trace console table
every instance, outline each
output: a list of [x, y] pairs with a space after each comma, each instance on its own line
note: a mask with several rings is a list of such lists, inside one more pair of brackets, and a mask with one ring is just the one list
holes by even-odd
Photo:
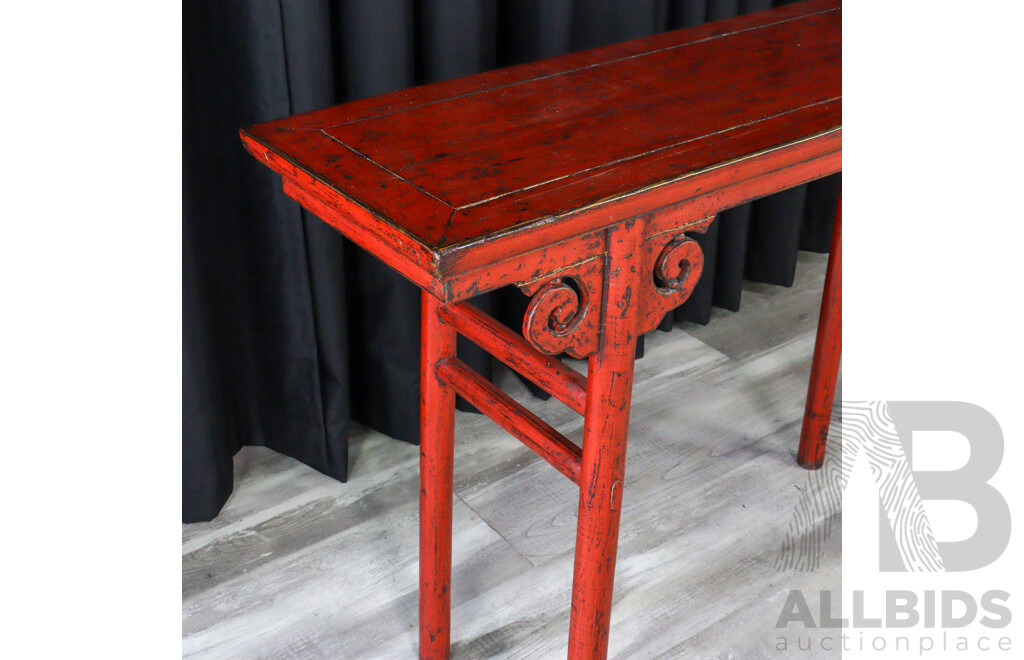
[[[841, 3], [836, 0], [814, 0], [706, 25], [388, 94], [242, 129], [242, 141], [253, 155], [282, 176], [286, 194], [422, 288], [420, 572], [420, 656], [448, 658], [449, 649], [454, 401], [457, 392], [580, 487], [568, 654], [573, 659], [605, 658], [607, 651], [636, 340], [689, 297], [702, 271], [703, 254], [690, 234], [703, 232], [721, 210], [841, 171]], [[841, 347], [841, 229], [837, 212], [798, 461], [810, 469], [822, 464]], [[582, 446], [575, 444], [459, 361], [454, 353], [457, 333], [468, 338], [585, 417]], [[532, 297], [519, 335], [464, 301], [508, 284]], [[563, 353], [589, 361], [587, 378], [553, 357]]]

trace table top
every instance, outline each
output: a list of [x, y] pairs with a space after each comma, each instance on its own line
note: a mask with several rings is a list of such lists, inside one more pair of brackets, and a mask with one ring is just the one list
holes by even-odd
[[[691, 190], [701, 190], [700, 179], [729, 165], [776, 150], [799, 146], [801, 157], [810, 157], [807, 143], [831, 142], [817, 150], [841, 150], [841, 3], [837, 0], [813, 0], [733, 19], [370, 98], [242, 129], [245, 146], [286, 178], [286, 188], [299, 188], [320, 201], [317, 210], [338, 209], [373, 234], [387, 234], [427, 267], [443, 270], [447, 255], [505, 237], [523, 236], [523, 229], [543, 224], [684, 179], [694, 180]], [[593, 220], [572, 230], [578, 233], [616, 219], [610, 214], [591, 214]]]

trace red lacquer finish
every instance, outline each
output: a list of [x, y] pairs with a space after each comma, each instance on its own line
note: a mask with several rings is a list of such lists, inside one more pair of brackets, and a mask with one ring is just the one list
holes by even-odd
[[798, 463], [808, 469], [818, 469], [823, 464], [835, 390], [841, 358], [842, 344], [842, 330], [841, 195], [837, 208], [831, 244], [808, 393], [798, 453]]
[[[568, 654], [575, 660], [600, 660], [607, 656], [636, 340], [692, 294], [705, 258], [693, 236], [705, 231], [719, 211], [841, 171], [841, 7], [838, 0], [812, 0], [702, 26], [372, 98], [243, 129], [245, 148], [283, 177], [285, 193], [422, 289], [420, 572], [420, 656], [445, 659], [449, 653], [454, 402], [456, 391], [579, 486], [579, 509]], [[821, 466], [841, 348], [841, 222], [837, 217], [798, 460], [808, 468]], [[455, 335], [462, 334], [585, 417], [581, 448], [455, 358]], [[521, 336], [462, 301], [510, 284], [531, 297]], [[587, 379], [552, 356], [563, 353], [590, 360]]]
[[438, 366], [438, 375], [478, 409], [522, 442], [573, 482], [578, 484], [580, 476], [580, 462], [581, 450], [553, 428], [457, 359], [447, 359]]
[[718, 209], [743, 202], [757, 178], [801, 169], [806, 180], [827, 174], [841, 137], [840, 33], [841, 13], [837, 0], [814, 0], [691, 30], [685, 30], [413, 90], [243, 129], [243, 142], [252, 153], [330, 211], [324, 219], [346, 232], [357, 228], [369, 234], [363, 246], [389, 263], [398, 261], [405, 276], [443, 296], [443, 281], [691, 197], [728, 192]]
[[644, 333], [656, 328], [668, 312], [685, 302], [691, 295], [703, 271], [704, 256], [699, 246], [688, 233], [704, 233], [713, 220], [713, 215], [686, 226], [685, 231], [677, 228], [648, 236], [638, 258], [643, 259], [644, 271], [654, 274], [652, 278], [643, 278], [640, 284], [642, 293], [638, 296], [639, 310], [639, 332]]
[[580, 414], [585, 414], [586, 378], [554, 357], [542, 354], [508, 328], [466, 303], [457, 303], [441, 307], [441, 317], [450, 323], [463, 335], [511, 368], [524, 376]]
[[456, 336], [454, 328], [442, 321], [438, 313], [439, 300], [425, 291], [422, 296], [421, 415], [420, 552], [419, 634], [421, 658], [439, 659], [448, 657], [450, 642], [451, 539], [453, 496], [454, 413], [455, 391], [437, 375], [437, 364], [454, 357]]
[[568, 657], [573, 660], [606, 658], [622, 497], [634, 359], [637, 338], [638, 294], [645, 276], [642, 259], [644, 222], [642, 217], [608, 230], [608, 277], [602, 323], [603, 332], [598, 352], [590, 357], [588, 369], [588, 401], [584, 432], [583, 450]]

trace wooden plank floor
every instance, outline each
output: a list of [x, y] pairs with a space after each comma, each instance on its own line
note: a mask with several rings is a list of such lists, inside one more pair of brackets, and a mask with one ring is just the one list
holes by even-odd
[[[832, 527], [817, 571], [781, 572], [774, 565], [800, 495], [818, 483], [794, 463], [827, 256], [801, 253], [796, 283], [792, 289], [746, 284], [740, 314], [716, 310], [711, 324], [649, 334], [646, 357], [637, 363], [610, 653], [613, 658], [697, 658], [840, 657], [803, 652], [777, 653], [775, 624], [789, 589], [803, 589], [814, 612], [819, 591], [841, 589], [840, 512], [825, 513], [816, 523]], [[418, 449], [360, 428], [353, 434], [351, 481], [343, 485], [262, 447], [246, 447], [235, 458], [235, 491], [220, 516], [213, 522], [183, 525], [183, 656], [198, 658], [416, 658]], [[456, 433], [453, 606], [453, 658], [564, 658], [572, 572], [576, 495], [573, 485], [483, 416], [458, 413]], [[580, 438], [582, 419], [556, 401], [539, 402], [507, 371], [498, 383], [570, 438]], [[841, 451], [836, 423], [830, 436], [829, 461]], [[790, 645], [805, 631], [789, 628]]]

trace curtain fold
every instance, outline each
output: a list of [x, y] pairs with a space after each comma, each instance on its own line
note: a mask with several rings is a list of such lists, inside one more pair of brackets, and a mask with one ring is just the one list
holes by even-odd
[[[771, 0], [324, 0], [298, 3], [266, 0], [246, 3], [185, 3], [183, 10], [183, 515], [186, 522], [212, 519], [231, 493], [232, 457], [243, 445], [264, 445], [295, 458], [336, 479], [346, 480], [349, 424], [355, 420], [405, 442], [418, 441], [419, 290], [283, 195], [278, 177], [243, 152], [236, 132], [242, 126], [368, 96], [769, 8]], [[712, 305], [738, 310], [743, 278], [785, 285], [792, 284], [798, 248], [827, 252], [839, 178], [833, 177], [722, 213], [700, 241], [706, 256], [705, 272], [690, 301], [665, 318], [662, 330], [679, 321], [707, 322]], [[503, 289], [473, 301], [512, 328], [519, 328], [527, 300], [517, 289]], [[490, 356], [460, 338], [459, 357], [490, 378]]]

